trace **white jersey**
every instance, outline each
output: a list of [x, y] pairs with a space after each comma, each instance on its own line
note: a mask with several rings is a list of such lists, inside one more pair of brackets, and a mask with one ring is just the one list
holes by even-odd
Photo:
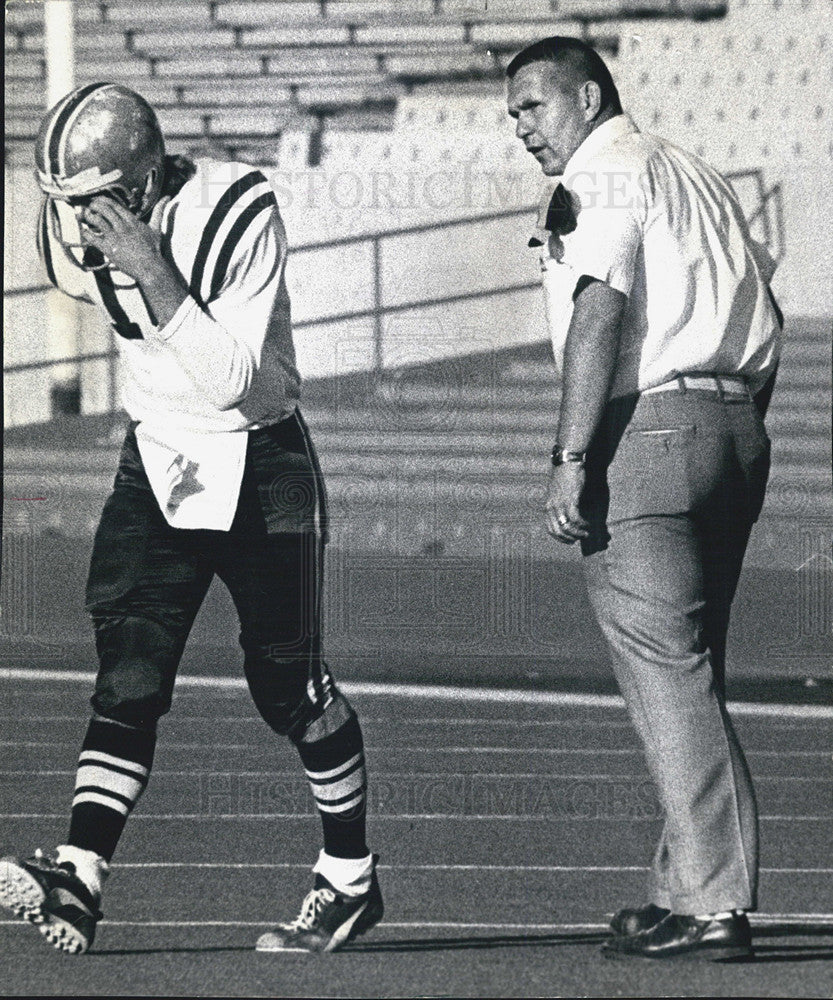
[[[138, 423], [137, 438], [149, 480], [168, 522], [177, 527], [229, 529], [236, 509], [249, 430], [277, 422], [295, 411], [300, 386], [291, 331], [290, 306], [285, 280], [287, 241], [276, 198], [264, 174], [247, 164], [195, 160], [196, 170], [166, 206], [161, 222], [162, 254], [187, 283], [190, 293], [168, 324], [159, 329], [135, 281], [113, 270], [84, 271], [51, 232], [49, 199], [45, 202], [39, 227], [39, 246], [51, 282], [71, 296], [95, 303], [107, 315], [119, 339], [124, 408]], [[192, 487], [180, 489], [185, 468]]]

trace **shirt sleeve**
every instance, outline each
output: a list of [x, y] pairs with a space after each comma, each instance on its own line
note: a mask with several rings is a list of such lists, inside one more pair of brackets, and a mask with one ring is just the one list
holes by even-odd
[[613, 185], [617, 176], [611, 172], [611, 185], [606, 185], [605, 190], [578, 190], [581, 206], [578, 213], [576, 229], [563, 237], [564, 249], [563, 262], [571, 267], [577, 279], [584, 274], [603, 282], [626, 295], [630, 294], [633, 282], [637, 257], [642, 241], [643, 231], [638, 193], [627, 185], [618, 191]]
[[286, 235], [274, 196], [270, 195], [242, 232], [237, 235], [237, 243], [215, 271], [210, 299], [204, 306], [192, 295], [188, 296], [168, 323], [156, 332], [194, 383], [218, 409], [227, 410], [239, 405], [247, 396], [261, 361], [264, 346], [280, 297], [285, 294], [284, 273], [287, 251]]
[[770, 284], [777, 268], [777, 262], [770, 252], [768, 246], [750, 236], [749, 241], [750, 252], [760, 272], [763, 282]]

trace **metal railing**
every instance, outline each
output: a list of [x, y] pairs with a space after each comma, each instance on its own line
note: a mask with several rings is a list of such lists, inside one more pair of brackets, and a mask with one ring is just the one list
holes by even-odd
[[[384, 318], [388, 316], [428, 307], [489, 298], [539, 287], [540, 281], [519, 282], [487, 289], [419, 299], [391, 305], [383, 304], [382, 269], [382, 247], [384, 242], [399, 237], [435, 232], [507, 219], [527, 217], [537, 209], [536, 205], [526, 207], [398, 228], [378, 230], [311, 243], [291, 248], [290, 253], [294, 259], [305, 253], [370, 243], [372, 255], [372, 304], [369, 308], [327, 314], [293, 323], [293, 330], [300, 331], [318, 326], [359, 319], [373, 318], [373, 371], [378, 377], [384, 369]], [[751, 169], [724, 174], [731, 181], [753, 180], [758, 204], [748, 218], [750, 227], [760, 218], [765, 239], [779, 261], [784, 254], [784, 223], [781, 186], [777, 183], [766, 189], [761, 170]], [[39, 360], [4, 366], [4, 374], [47, 369], [69, 364], [79, 365], [90, 362], [109, 360], [109, 391], [110, 413], [118, 409], [116, 367], [119, 350], [114, 332], [110, 349], [103, 351], [79, 354], [68, 357]], [[52, 285], [43, 284], [4, 291], [4, 297], [19, 297], [44, 293], [52, 289]]]
[[[325, 314], [293, 323], [293, 331], [300, 331], [318, 326], [360, 319], [373, 318], [373, 371], [379, 375], [384, 367], [384, 317], [427, 307], [486, 298], [532, 289], [539, 285], [538, 281], [519, 282], [493, 288], [414, 300], [393, 305], [383, 305], [382, 268], [382, 246], [385, 241], [399, 237], [439, 231], [506, 219], [526, 217], [535, 210], [535, 205], [527, 207], [393, 229], [378, 230], [300, 245], [289, 250], [293, 259], [305, 253], [370, 243], [371, 249], [371, 264], [373, 291], [372, 304], [367, 308]], [[37, 360], [4, 366], [4, 375], [105, 360], [111, 361], [110, 411], [118, 409], [115, 364], [120, 352], [114, 332], [109, 350], [77, 354], [67, 357]], [[11, 298], [47, 293], [54, 286], [41, 284], [5, 291], [3, 296]]]

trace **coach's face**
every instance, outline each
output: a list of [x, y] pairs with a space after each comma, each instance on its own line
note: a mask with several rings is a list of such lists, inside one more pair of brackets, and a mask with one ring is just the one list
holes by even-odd
[[550, 176], [563, 175], [567, 162], [593, 128], [593, 120], [598, 110], [598, 86], [592, 83], [579, 84], [562, 69], [548, 60], [523, 65], [509, 81], [507, 99], [509, 116], [517, 120], [516, 134], [528, 150], [538, 161], [544, 174]]

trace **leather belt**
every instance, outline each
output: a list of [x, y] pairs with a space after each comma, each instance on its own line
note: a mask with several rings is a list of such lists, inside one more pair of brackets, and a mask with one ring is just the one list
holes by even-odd
[[750, 392], [746, 380], [741, 376], [709, 375], [701, 375], [680, 375], [669, 381], [642, 391], [642, 395], [671, 391], [684, 392], [688, 390], [711, 391], [719, 396], [728, 395], [733, 395], [750, 397]]

